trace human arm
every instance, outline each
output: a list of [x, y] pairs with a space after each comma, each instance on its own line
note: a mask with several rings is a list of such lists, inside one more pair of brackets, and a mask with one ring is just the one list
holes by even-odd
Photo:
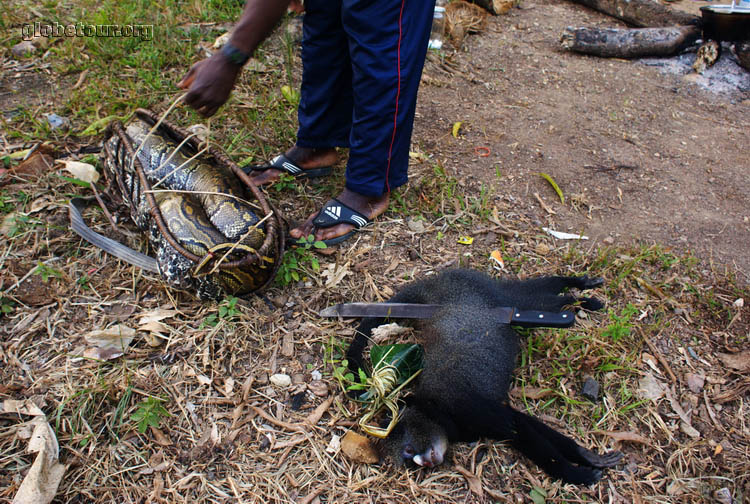
[[[239, 74], [241, 67], [227, 58], [223, 52], [217, 51], [212, 56], [193, 65], [177, 86], [183, 89], [189, 89], [184, 101], [205, 117], [213, 115], [227, 100]], [[244, 54], [251, 55], [257, 47], [270, 33], [285, 11], [289, 0], [248, 0], [240, 19], [233, 29], [229, 43]]]

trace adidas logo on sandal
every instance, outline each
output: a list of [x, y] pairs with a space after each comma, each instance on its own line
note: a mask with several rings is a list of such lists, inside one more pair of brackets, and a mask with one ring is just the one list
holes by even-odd
[[[336, 221], [338, 221], [341, 217], [341, 206], [337, 205], [333, 206], [327, 207], [324, 210], [326, 215]], [[359, 228], [366, 226], [369, 222], [361, 216], [353, 214], [348, 219], [355, 223]]]
[[294, 175], [302, 171], [300, 168], [292, 164], [287, 162], [283, 162], [282, 164], [289, 172], [290, 173]]
[[[302, 171], [302, 169], [295, 165], [289, 162], [284, 161], [280, 165], [284, 168], [292, 175], [296, 175]], [[280, 155], [271, 160], [271, 165], [273, 166], [280, 160], [282, 156]]]
[[339, 206], [332, 206], [325, 209], [326, 216], [327, 215], [335, 220], [339, 220], [341, 212], [341, 207]]

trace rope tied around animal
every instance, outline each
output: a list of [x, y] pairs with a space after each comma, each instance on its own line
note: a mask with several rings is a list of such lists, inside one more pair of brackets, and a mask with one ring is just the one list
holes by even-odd
[[[395, 365], [382, 361], [373, 369], [372, 376], [367, 378], [368, 392], [374, 396], [374, 400], [368, 404], [367, 410], [360, 420], [359, 425], [363, 432], [381, 439], [388, 436], [400, 419], [398, 400], [402, 389], [420, 374], [421, 369], [413, 374], [397, 387], [399, 376], [399, 371]], [[387, 427], [383, 428], [374, 426], [368, 423], [386, 407], [390, 412], [391, 418]]]

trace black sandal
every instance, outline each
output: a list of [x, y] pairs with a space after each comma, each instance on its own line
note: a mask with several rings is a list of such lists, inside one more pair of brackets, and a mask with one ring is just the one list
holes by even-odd
[[330, 174], [332, 170], [331, 166], [309, 169], [303, 169], [286, 156], [282, 154], [274, 158], [270, 164], [262, 165], [253, 165], [244, 167], [243, 171], [248, 174], [252, 172], [262, 172], [271, 169], [276, 169], [286, 173], [296, 178], [310, 178], [326, 176]]
[[335, 198], [328, 201], [313, 220], [313, 225], [317, 228], [328, 228], [340, 224], [351, 224], [356, 228], [343, 235], [323, 241], [327, 246], [334, 246], [346, 240], [362, 228], [366, 227], [372, 223], [370, 219]]

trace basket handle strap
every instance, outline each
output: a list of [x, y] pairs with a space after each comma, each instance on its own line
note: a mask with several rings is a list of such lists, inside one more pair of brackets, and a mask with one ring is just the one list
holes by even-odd
[[158, 264], [156, 259], [141, 253], [107, 237], [97, 233], [88, 227], [83, 219], [81, 211], [84, 207], [88, 205], [87, 201], [81, 198], [72, 198], [69, 204], [69, 217], [72, 230], [85, 240], [112, 255], [130, 264], [152, 272], [159, 273]]

